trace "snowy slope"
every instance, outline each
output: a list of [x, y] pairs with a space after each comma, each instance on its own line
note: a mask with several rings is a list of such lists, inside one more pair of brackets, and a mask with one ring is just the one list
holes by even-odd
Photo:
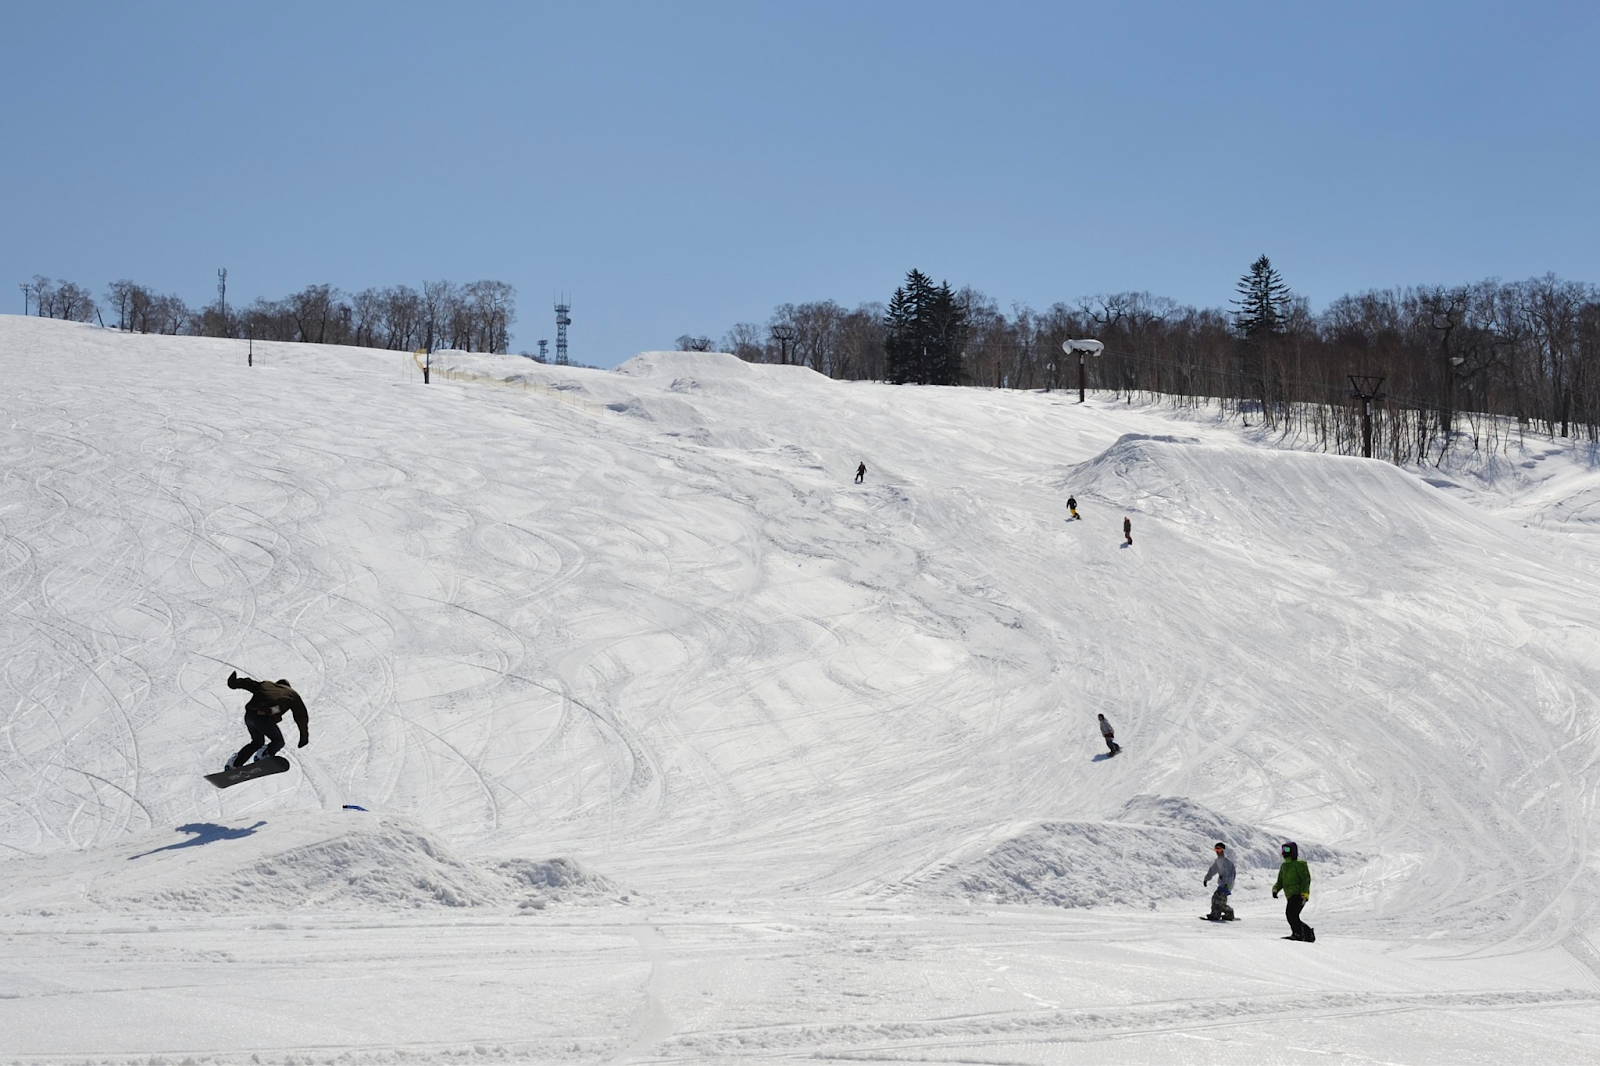
[[[1600, 480], [1585, 452], [1543, 445], [1514, 479], [1483, 470], [1414, 474], [1376, 462], [1262, 447], [1226, 427], [1098, 399], [846, 383], [715, 354], [645, 353], [612, 372], [540, 366], [521, 359], [436, 352], [434, 366], [480, 376], [424, 384], [407, 354], [333, 348], [233, 342], [134, 335], [0, 316], [0, 757], [0, 931], [20, 958], [0, 970], [0, 1056], [276, 1053], [364, 1060], [737, 1058], [754, 1053], [1067, 1061], [1085, 1040], [1098, 1060], [1273, 1055], [1285, 1016], [1328, 1018], [1310, 1049], [1444, 1062], [1450, 1050], [1599, 1057], [1593, 855], [1600, 737], [1597, 543], [1584, 519]], [[445, 1013], [416, 1010], [423, 985], [381, 996], [376, 1030], [311, 999], [295, 1021], [217, 1033], [157, 990], [172, 980], [310, 996], [297, 982], [346, 980], [369, 951], [402, 966], [443, 949]], [[291, 772], [218, 793], [201, 779], [242, 742], [239, 695], [220, 683], [229, 670], [294, 681], [312, 708], [312, 741]], [[1298, 838], [1313, 860], [1315, 948], [1283, 944], [1270, 885], [1276, 841]], [[1228, 838], [1240, 859], [1239, 927], [1195, 929], [1210, 838]], [[157, 945], [155, 964], [102, 997], [104, 928]], [[482, 958], [537, 953], [539, 967], [514, 966], [517, 1008], [474, 998]], [[206, 955], [211, 939], [252, 939], [285, 968], [247, 977]], [[92, 996], [106, 1028], [54, 1024], [61, 990]], [[1115, 722], [1124, 755], [1102, 759], [1094, 712]], [[585, 990], [583, 1010], [545, 980], [553, 968]], [[296, 929], [322, 944], [313, 957], [281, 955]], [[1394, 1009], [1424, 1019], [1392, 1032], [1369, 1018]], [[1220, 1025], [1229, 1037], [1212, 1046], [1172, 1039]]]

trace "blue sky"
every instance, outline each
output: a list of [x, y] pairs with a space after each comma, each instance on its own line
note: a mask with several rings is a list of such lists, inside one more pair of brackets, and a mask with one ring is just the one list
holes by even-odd
[[779, 302], [885, 300], [909, 268], [1036, 308], [1096, 292], [1141, 289], [1202, 306], [1224, 306], [1251, 260], [1265, 252], [1313, 307], [1366, 288], [1546, 273], [1600, 283], [1600, 78], [1594, 71], [1600, 4], [896, 4], [429, 4], [10, 3], [0, 7], [6, 55], [0, 65], [0, 309], [21, 311], [19, 283], [39, 272], [92, 287], [125, 276], [200, 304], [214, 297], [216, 267], [228, 267], [230, 298], [276, 297], [320, 281], [348, 290], [434, 278], [507, 280], [519, 290], [515, 349], [552, 336], [551, 294], [573, 295], [572, 359], [606, 367], [687, 332], [718, 337], [737, 320], [763, 322]]

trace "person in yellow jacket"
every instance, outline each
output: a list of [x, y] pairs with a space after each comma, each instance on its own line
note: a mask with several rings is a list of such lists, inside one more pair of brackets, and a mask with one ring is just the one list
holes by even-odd
[[1283, 939], [1311, 942], [1315, 941], [1315, 930], [1301, 920], [1300, 913], [1309, 899], [1311, 878], [1307, 863], [1299, 858], [1297, 843], [1291, 841], [1282, 845], [1281, 853], [1283, 858], [1277, 879], [1272, 888], [1272, 895], [1275, 899], [1282, 890], [1287, 897], [1286, 916], [1292, 933]]

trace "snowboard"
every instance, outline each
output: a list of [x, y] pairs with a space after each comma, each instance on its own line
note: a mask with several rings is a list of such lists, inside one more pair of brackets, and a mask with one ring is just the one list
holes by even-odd
[[1232, 918], [1213, 918], [1208, 915], [1204, 916], [1199, 916], [1201, 920], [1223, 923], [1233, 921], [1239, 921], [1238, 917]]
[[274, 756], [269, 758], [228, 769], [216, 773], [204, 775], [205, 779], [221, 790], [236, 784], [264, 776], [285, 772], [290, 769], [290, 761], [280, 756]]

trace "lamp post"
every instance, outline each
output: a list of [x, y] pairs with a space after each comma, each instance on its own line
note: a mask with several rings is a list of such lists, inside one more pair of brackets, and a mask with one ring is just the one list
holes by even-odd
[[1067, 354], [1077, 353], [1079, 370], [1079, 403], [1085, 402], [1085, 355], [1089, 354], [1098, 357], [1103, 353], [1104, 347], [1103, 343], [1094, 339], [1070, 339], [1063, 342], [1062, 347]]
[[782, 364], [787, 365], [789, 361], [788, 354], [788, 346], [796, 337], [797, 332], [794, 327], [787, 325], [773, 325], [770, 331], [772, 338], [780, 343]]
[[1384, 399], [1386, 394], [1379, 391], [1384, 380], [1384, 376], [1359, 375], [1347, 375], [1352, 385], [1352, 397], [1362, 400], [1363, 456], [1372, 459], [1372, 402]]

